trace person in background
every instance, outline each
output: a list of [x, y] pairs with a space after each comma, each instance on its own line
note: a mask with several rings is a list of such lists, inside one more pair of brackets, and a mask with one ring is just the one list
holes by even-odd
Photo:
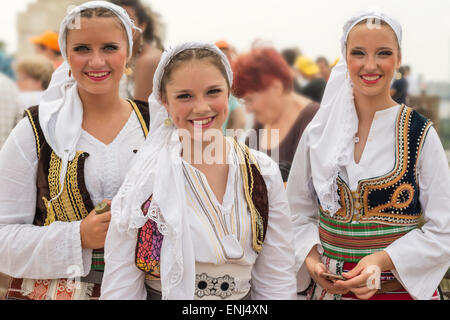
[[48, 87], [53, 73], [54, 71], [52, 63], [50, 60], [43, 56], [32, 56], [34, 57], [21, 58], [15, 65], [15, 69], [17, 77], [16, 82], [20, 92], [20, 96], [25, 107], [26, 108], [37, 105], [39, 105], [42, 95]]
[[143, 32], [135, 31], [134, 34], [133, 57], [127, 65], [126, 71], [121, 82], [120, 91], [122, 97], [143, 101], [147, 101], [152, 91], [153, 81], [153, 76], [161, 56], [163, 47], [161, 41], [156, 33], [157, 23], [155, 14], [139, 0], [111, 0], [109, 1], [125, 9], [130, 17]]
[[30, 42], [35, 45], [35, 50], [36, 54], [45, 56], [52, 61], [54, 69], [58, 68], [63, 62], [63, 58], [61, 54], [59, 45], [58, 40], [58, 33], [53, 31], [46, 31], [38, 36], [30, 38]]
[[[246, 125], [246, 119], [244, 111], [242, 106], [239, 102], [237, 98], [230, 94], [229, 99], [228, 111], [228, 115], [222, 127], [223, 134], [226, 134], [226, 129], [233, 130], [244, 129]], [[233, 61], [237, 58], [237, 52], [227, 41], [221, 40], [214, 43], [226, 56], [229, 61], [231, 66], [233, 65]]]
[[4, 74], [0, 72], [0, 150], [8, 137], [11, 131], [14, 127], [20, 118], [23, 112], [24, 107], [20, 98], [18, 89], [15, 83], [8, 77]]
[[407, 103], [408, 91], [408, 81], [407, 81], [405, 76], [406, 70], [404, 66], [401, 66], [398, 70], [397, 78], [393, 81], [391, 88], [391, 95], [394, 101], [395, 101], [399, 104], [405, 104]]
[[303, 93], [302, 92], [302, 88], [301, 83], [303, 80], [296, 69], [295, 68], [295, 62], [298, 57], [302, 55], [300, 49], [296, 48], [286, 48], [281, 51], [281, 54], [284, 59], [291, 69], [293, 77], [293, 83], [294, 83], [293, 87], [295, 92], [299, 94]]
[[324, 92], [326, 84], [325, 79], [321, 76], [319, 68], [315, 62], [309, 58], [305, 56], [301, 56], [296, 59], [295, 64], [295, 68], [300, 74], [306, 82], [306, 83], [302, 85], [301, 90], [302, 94], [316, 102], [320, 103], [322, 99]]
[[0, 51], [0, 73], [4, 74], [5, 75], [9, 78], [13, 80], [15, 80], [15, 75], [14, 71], [12, 67], [12, 57], [8, 56], [3, 52]]
[[421, 85], [419, 77], [418, 77], [411, 72], [411, 68], [407, 65], [408, 66], [404, 66], [404, 77], [406, 80], [408, 84], [408, 97], [411, 96], [419, 96], [421, 93]]
[[328, 81], [329, 78], [331, 73], [331, 68], [332, 68], [329, 64], [328, 60], [324, 57], [320, 57], [316, 59], [316, 63], [319, 68], [320, 71], [319, 71], [323, 79], [325, 79], [325, 81]]
[[[255, 48], [251, 52], [239, 56], [234, 65], [234, 80], [233, 91], [236, 96], [244, 101], [247, 111], [254, 114], [255, 121], [254, 130], [256, 130], [256, 144], [253, 146], [252, 136], [248, 137], [247, 143], [253, 148], [265, 152], [278, 162], [283, 173], [283, 181], [287, 181], [290, 165], [293, 161], [295, 150], [304, 130], [319, 108], [319, 104], [304, 96], [297, 94], [293, 89], [293, 75], [288, 65], [280, 54], [274, 48]], [[278, 139], [272, 137], [272, 130], [279, 130]], [[259, 129], [265, 129], [260, 135]]]
[[232, 65], [235, 59], [237, 58], [238, 54], [235, 48], [229, 44], [230, 43], [224, 40], [220, 40], [215, 43], [215, 44], [227, 57], [231, 65]]

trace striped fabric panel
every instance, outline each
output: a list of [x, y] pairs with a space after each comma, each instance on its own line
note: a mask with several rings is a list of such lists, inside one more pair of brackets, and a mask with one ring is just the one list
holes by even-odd
[[392, 226], [373, 223], [358, 223], [356, 224], [341, 222], [331, 219], [322, 214], [320, 216], [320, 227], [332, 233], [339, 235], [351, 237], [368, 237], [386, 235], [391, 235], [401, 233], [406, 233], [416, 228], [416, 226]]
[[319, 226], [319, 232], [325, 256], [335, 259], [348, 262], [357, 262], [365, 256], [384, 249], [396, 240], [417, 227], [415, 226], [389, 226], [380, 224], [366, 223], [359, 223], [355, 224], [338, 222], [327, 217], [321, 214]]
[[100, 271], [104, 271], [104, 264], [105, 266], [104, 259], [104, 251], [103, 249], [99, 249], [97, 250], [93, 250], [92, 255], [92, 260], [91, 269], [93, 270]]

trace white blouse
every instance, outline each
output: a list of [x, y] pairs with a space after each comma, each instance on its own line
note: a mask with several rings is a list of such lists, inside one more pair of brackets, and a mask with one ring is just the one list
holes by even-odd
[[[389, 255], [396, 269], [391, 271], [414, 299], [430, 299], [450, 265], [450, 172], [447, 158], [435, 129], [431, 127], [428, 132], [418, 162], [418, 172], [420, 193], [419, 200], [422, 208], [425, 225], [420, 229], [415, 229], [391, 244], [385, 250]], [[296, 264], [299, 281], [299, 290], [305, 290], [311, 280], [303, 262], [313, 246], [318, 244], [319, 252], [323, 254], [323, 249], [320, 244], [319, 231], [319, 210], [311, 178], [311, 169], [308, 152], [309, 148], [308, 135], [304, 134], [299, 144], [290, 173], [287, 188], [287, 193], [293, 221], [296, 250]], [[396, 122], [400, 106], [396, 106], [376, 112], [362, 156], [358, 164], [353, 161], [341, 171], [340, 175], [349, 186], [352, 191], [356, 190], [360, 180], [381, 176], [391, 171], [395, 164]]]
[[[186, 162], [183, 162], [187, 204], [191, 213], [190, 224], [192, 240], [195, 253], [196, 265], [209, 265], [213, 268], [233, 264], [248, 266], [251, 270], [246, 282], [250, 288], [248, 281], [251, 277], [251, 299], [296, 299], [296, 284], [294, 266], [293, 236], [289, 208], [282, 179], [277, 164], [263, 153], [253, 151], [268, 190], [269, 207], [268, 224], [265, 240], [261, 251], [258, 255], [252, 248], [251, 220], [244, 194], [241, 173], [235, 150], [232, 146], [228, 155], [229, 168], [226, 189], [222, 204], [218, 201], [212, 191], [204, 174]], [[146, 299], [146, 291], [144, 285], [145, 274], [135, 266], [135, 249], [137, 241], [137, 230], [133, 236], [119, 232], [115, 225], [111, 223], [105, 245], [105, 255], [106, 265], [101, 292], [101, 299]], [[237, 239], [242, 256], [235, 247], [223, 240], [225, 234], [230, 234]], [[239, 259], [231, 259], [232, 253]]]
[[[36, 178], [38, 161], [36, 151], [35, 135], [27, 117], [20, 121], [11, 134], [0, 152], [0, 272], [19, 278], [44, 279], [71, 278], [85, 276], [90, 272], [92, 250], [81, 248], [80, 227], [81, 221], [71, 222], [61, 222], [57, 221], [48, 226], [36, 226], [32, 225], [35, 215], [36, 201], [42, 201], [36, 198]], [[83, 130], [76, 149], [90, 153], [85, 162], [85, 183], [94, 205], [105, 199], [112, 199], [117, 192], [124, 178], [134, 154], [133, 150], [139, 149], [145, 139], [141, 125], [135, 112], [131, 112], [129, 119], [111, 144], [105, 145], [87, 132]]]

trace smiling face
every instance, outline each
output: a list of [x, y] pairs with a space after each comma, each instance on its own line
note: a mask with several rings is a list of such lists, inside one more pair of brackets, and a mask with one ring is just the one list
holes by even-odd
[[172, 71], [168, 80], [164, 87], [162, 95], [163, 102], [175, 125], [179, 129], [183, 129], [187, 130], [192, 138], [197, 137], [194, 133], [194, 127], [196, 131], [201, 130], [204, 136], [207, 130], [217, 129], [219, 132], [228, 114], [228, 99], [229, 91], [227, 81], [221, 71], [211, 62], [209, 58], [203, 59], [195, 59], [181, 63]]
[[370, 28], [365, 22], [354, 27], [350, 33], [347, 40], [347, 60], [349, 75], [353, 83], [355, 95], [360, 95], [368, 97], [376, 97], [389, 96], [391, 81], [396, 71], [399, 67], [401, 63], [401, 55], [396, 36], [394, 32], [388, 25], [382, 24], [376, 28]]
[[73, 77], [77, 80], [80, 95], [85, 93], [98, 95], [107, 94], [118, 93], [119, 83], [124, 71], [127, 60], [128, 48], [128, 43], [125, 32], [116, 19], [109, 17], [94, 17], [90, 18], [81, 18], [80, 29], [69, 30], [67, 36], [67, 55]]

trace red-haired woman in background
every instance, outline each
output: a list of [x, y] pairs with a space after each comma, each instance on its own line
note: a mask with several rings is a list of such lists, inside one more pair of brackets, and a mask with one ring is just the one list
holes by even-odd
[[[254, 114], [256, 135], [256, 145], [251, 145], [252, 148], [265, 152], [272, 157], [275, 161], [279, 161], [279, 165], [282, 173], [283, 179], [286, 182], [294, 155], [304, 129], [312, 119], [319, 108], [319, 104], [294, 92], [293, 87], [293, 77], [289, 67], [283, 58], [274, 48], [255, 48], [249, 53], [238, 57], [234, 64], [234, 80], [233, 91], [235, 96], [244, 100], [247, 110]], [[270, 133], [272, 129], [279, 130], [278, 138]], [[254, 144], [250, 137], [248, 143]], [[259, 129], [266, 129], [259, 134]]]

